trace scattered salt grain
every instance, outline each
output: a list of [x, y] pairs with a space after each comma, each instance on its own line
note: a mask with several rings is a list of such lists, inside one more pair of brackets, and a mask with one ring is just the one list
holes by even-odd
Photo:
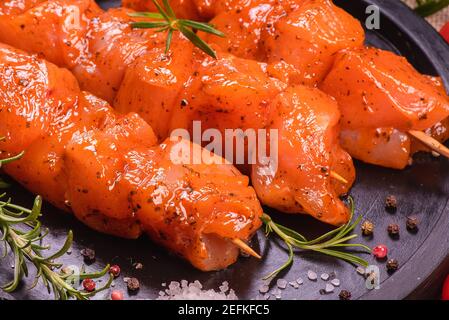
[[317, 273], [313, 271], [309, 270], [307, 273], [307, 275], [309, 279], [309, 280], [314, 281], [316, 281], [318, 276], [317, 277]]
[[329, 279], [329, 274], [325, 273], [321, 274], [321, 279], [324, 281], [328, 281]]
[[267, 293], [269, 290], [269, 286], [267, 285], [263, 285], [259, 288], [259, 292], [263, 294]]
[[357, 267], [356, 272], [357, 270], [357, 273], [363, 276], [365, 276], [366, 271], [365, 270], [363, 267]]
[[281, 289], [286, 289], [288, 282], [284, 279], [278, 279], [277, 282], [277, 287]]
[[335, 288], [333, 285], [328, 283], [325, 288], [326, 293], [330, 293], [334, 292]]
[[173, 281], [168, 285], [168, 289], [164, 291], [159, 292], [159, 296], [156, 300], [236, 300], [238, 299], [233, 289], [229, 289], [229, 283], [224, 281], [219, 288], [218, 292], [212, 289], [208, 290], [203, 290], [202, 284], [197, 280], [190, 284], [187, 280], [182, 280], [181, 282]]
[[297, 285], [302, 285], [304, 283], [302, 278], [299, 278], [295, 281], [299, 284]]
[[290, 286], [291, 286], [296, 289], [298, 289], [300, 285], [295, 281], [291, 281], [290, 283], [289, 281]]
[[225, 293], [230, 289], [229, 287], [229, 283], [226, 281], [224, 281], [220, 287], [219, 286], [220, 292]]
[[167, 284], [165, 283], [160, 284], [163, 286], [161, 287], [166, 287]]
[[331, 284], [335, 287], [339, 287], [340, 285], [340, 280], [336, 278], [336, 279], [331, 280]]
[[279, 300], [280, 299], [282, 298], [282, 291], [279, 289], [274, 289], [272, 293], [272, 294], [275, 298]]

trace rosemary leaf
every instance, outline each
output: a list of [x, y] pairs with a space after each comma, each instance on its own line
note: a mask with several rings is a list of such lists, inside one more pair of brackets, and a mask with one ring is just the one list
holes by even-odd
[[[88, 292], [80, 291], [67, 283], [68, 275], [56, 271], [63, 265], [55, 261], [67, 252], [71, 246], [73, 239], [73, 232], [69, 232], [63, 246], [54, 253], [48, 256], [42, 255], [42, 252], [49, 249], [49, 246], [45, 246], [40, 244], [48, 233], [48, 229], [42, 231], [40, 221], [37, 219], [41, 216], [42, 200], [40, 196], [36, 197], [32, 209], [28, 209], [11, 203], [11, 199], [1, 200], [7, 195], [3, 194], [0, 197], [0, 240], [4, 245], [4, 250], [2, 258], [6, 257], [9, 248], [14, 258], [14, 269], [13, 280], [1, 287], [6, 292], [12, 292], [16, 290], [22, 279], [28, 277], [28, 262], [36, 268], [36, 276], [30, 288], [35, 288], [40, 279], [49, 292], [53, 292], [55, 299], [65, 299], [74, 298], [82, 300], [88, 299], [97, 293], [110, 287], [112, 280], [112, 275], [104, 286], [93, 292]], [[83, 273], [79, 275], [72, 275], [72, 283], [75, 284], [75, 279], [80, 281], [87, 278], [95, 279], [106, 275], [109, 269], [109, 265], [99, 272], [91, 273]]]
[[134, 13], [129, 13], [127, 14], [131, 17], [136, 17], [149, 18], [157, 20], [164, 20], [164, 18], [160, 13], [146, 12], [132, 12]]
[[190, 29], [185, 27], [181, 24], [180, 26], [179, 24], [179, 29], [184, 36], [188, 39], [197, 47], [207, 54], [215, 59], [217, 58], [215, 51], [207, 44], [195, 33]]
[[206, 23], [202, 23], [190, 20], [180, 20], [182, 21], [182, 25], [190, 27], [197, 30], [205, 32], [211, 34], [221, 37], [225, 37], [224, 33], [214, 28], [213, 26]]
[[131, 22], [131, 27], [141, 29], [155, 29], [155, 32], [168, 32], [166, 42], [166, 48], [165, 52], [168, 53], [172, 42], [174, 32], [180, 32], [195, 46], [210, 56], [216, 59], [217, 57], [215, 51], [204, 41], [197, 35], [195, 31], [202, 31], [220, 37], [224, 37], [225, 35], [208, 23], [204, 23], [191, 20], [177, 18], [174, 11], [167, 0], [162, 0], [162, 6], [158, 0], [152, 0], [157, 9], [158, 13], [143, 12], [129, 13], [129, 16], [133, 17], [153, 19], [158, 21], [143, 21]]
[[355, 228], [361, 221], [361, 217], [352, 222], [355, 206], [351, 197], [349, 200], [350, 205], [351, 217], [348, 223], [313, 240], [307, 241], [304, 236], [293, 230], [275, 223], [268, 215], [264, 214], [261, 218], [262, 222], [265, 224], [267, 235], [274, 233], [283, 240], [287, 248], [289, 256], [288, 260], [276, 270], [271, 273], [264, 278], [266, 280], [271, 280], [277, 277], [278, 274], [293, 264], [294, 254], [294, 248], [304, 251], [310, 251], [319, 253], [358, 265], [367, 266], [368, 262], [354, 254], [351, 250], [358, 249], [366, 253], [371, 252], [370, 248], [363, 244], [351, 243], [349, 241], [356, 238], [357, 234], [351, 234]]

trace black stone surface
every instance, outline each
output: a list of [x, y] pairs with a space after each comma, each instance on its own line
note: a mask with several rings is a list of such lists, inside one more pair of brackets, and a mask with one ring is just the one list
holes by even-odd
[[[399, 270], [391, 276], [386, 272], [386, 264], [375, 261], [370, 255], [364, 256], [373, 264], [379, 266], [381, 273], [380, 290], [368, 290], [365, 286], [365, 280], [355, 272], [355, 268], [349, 264], [314, 254], [299, 254], [290, 270], [281, 276], [290, 281], [302, 277], [305, 283], [298, 290], [290, 287], [283, 291], [283, 299], [337, 299], [341, 289], [351, 290], [353, 299], [394, 299], [435, 297], [442, 278], [449, 269], [448, 255], [449, 251], [449, 164], [448, 160], [420, 154], [415, 160], [414, 165], [401, 172], [357, 163], [358, 179], [351, 193], [356, 200], [357, 212], [374, 222], [377, 227], [373, 239], [359, 238], [371, 247], [381, 243], [388, 245], [390, 250], [389, 257], [397, 259], [400, 264]], [[76, 219], [45, 204], [42, 221], [51, 231], [47, 239], [55, 248], [61, 245], [68, 230], [74, 230], [75, 242], [71, 255], [64, 256], [62, 260], [65, 264], [81, 266], [83, 262], [80, 250], [85, 247], [94, 248], [97, 254], [96, 262], [87, 269], [101, 269], [106, 263], [119, 264], [122, 269], [122, 276], [115, 281], [115, 288], [127, 292], [123, 277], [135, 276], [140, 280], [141, 288], [137, 295], [126, 297], [133, 299], [154, 299], [163, 288], [161, 284], [184, 279], [191, 281], [200, 280], [206, 288], [217, 288], [224, 281], [228, 281], [241, 299], [253, 299], [257, 297], [263, 276], [277, 268], [287, 257], [276, 241], [267, 241], [261, 231], [253, 241], [253, 247], [265, 255], [262, 261], [243, 257], [237, 264], [219, 272], [203, 273], [194, 269], [187, 263], [171, 255], [145, 238], [135, 241], [119, 239], [96, 233], [79, 223]], [[365, 9], [368, 4], [377, 4], [381, 10], [381, 30], [368, 31], [368, 43], [403, 54], [422, 72], [441, 75], [447, 85], [449, 81], [449, 48], [433, 28], [398, 1], [384, 0], [338, 0], [337, 4], [343, 7], [362, 21], [366, 18]], [[274, 218], [311, 237], [326, 232], [330, 228], [306, 216], [287, 216], [273, 213]], [[342, 284], [333, 294], [321, 295], [319, 290], [324, 288], [326, 283], [320, 279], [316, 282], [307, 281], [307, 270], [313, 270], [319, 274], [335, 272]], [[26, 290], [32, 281], [25, 281], [18, 291], [10, 295], [0, 291], [0, 297], [10, 299], [47, 299], [51, 297], [41, 285], [32, 291]], [[33, 196], [19, 186], [14, 186], [9, 192], [20, 203], [27, 205], [32, 204]], [[0, 262], [0, 284], [12, 278], [11, 256]], [[415, 234], [406, 231], [405, 224], [408, 215], [415, 215], [420, 219], [419, 231]], [[398, 211], [392, 215], [385, 210], [385, 198], [392, 194], [398, 198]], [[395, 240], [388, 236], [387, 227], [391, 223], [398, 223], [401, 227], [401, 237]], [[136, 262], [143, 263], [143, 269], [137, 270], [132, 266]], [[109, 291], [96, 297], [100, 299], [109, 297]], [[115, 1], [99, 1], [104, 5], [113, 5]]]

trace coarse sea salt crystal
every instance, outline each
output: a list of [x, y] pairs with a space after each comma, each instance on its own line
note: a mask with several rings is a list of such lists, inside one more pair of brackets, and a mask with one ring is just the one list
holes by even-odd
[[297, 285], [302, 285], [304, 282], [302, 278], [299, 278], [295, 281], [299, 284]]
[[332, 285], [336, 287], [339, 287], [340, 285], [340, 280], [338, 279], [333, 279], [331, 282]]
[[229, 283], [226, 281], [225, 280], [219, 288], [222, 293], [226, 293], [230, 288], [229, 287]]
[[291, 284], [289, 285], [296, 289], [300, 288], [299, 287], [299, 285], [296, 281], [292, 281], [288, 283]]
[[275, 298], [279, 300], [280, 299], [282, 298], [282, 291], [279, 289], [274, 289], [272, 293], [272, 294]]
[[327, 285], [326, 283], [325, 291], [326, 293], [330, 293], [334, 292], [335, 288], [333, 285], [328, 283]]
[[307, 275], [309, 279], [309, 280], [314, 281], [318, 280], [317, 279], [317, 273], [313, 271], [309, 270], [307, 273]]
[[366, 271], [365, 270], [363, 267], [357, 267], [356, 271], [357, 271], [358, 274], [365, 276]]
[[264, 293], [263, 294], [268, 292], [269, 290], [269, 286], [265, 284], [265, 285], [260, 286], [259, 291], [260, 293]]
[[288, 282], [284, 279], [278, 279], [277, 282], [277, 287], [281, 289], [286, 289]]
[[328, 281], [329, 279], [329, 274], [325, 273], [321, 274], [321, 279], [324, 281]]
[[185, 279], [180, 282], [174, 281], [170, 282], [169, 287], [165, 291], [161, 291], [157, 300], [236, 300], [238, 299], [233, 289], [229, 289], [229, 283], [225, 282], [220, 286], [220, 291], [218, 292], [212, 289], [208, 290], [203, 290], [202, 284], [197, 280], [192, 283], [188, 283]]

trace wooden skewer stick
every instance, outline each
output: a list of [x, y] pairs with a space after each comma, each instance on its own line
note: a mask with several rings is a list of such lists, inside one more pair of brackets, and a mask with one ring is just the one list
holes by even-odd
[[232, 239], [232, 243], [239, 247], [241, 250], [254, 257], [258, 259], [259, 259], [263, 258], [255, 251], [250, 247], [243, 241], [240, 239], [239, 239], [235, 238], [237, 239]]
[[437, 140], [421, 131], [410, 130], [408, 133], [413, 137], [418, 140], [432, 150], [439, 154], [448, 158], [449, 158], [449, 149], [442, 144], [438, 141]]
[[331, 171], [330, 174], [330, 176], [336, 180], [345, 184], [348, 184], [348, 181], [343, 177], [334, 171]]

